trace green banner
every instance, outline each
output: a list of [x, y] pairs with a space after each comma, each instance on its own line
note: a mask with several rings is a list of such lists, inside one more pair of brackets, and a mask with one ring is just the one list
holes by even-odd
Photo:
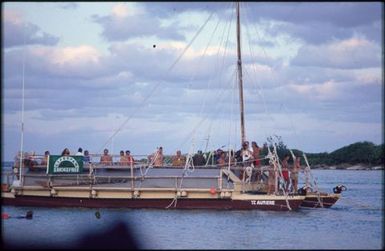
[[83, 170], [83, 156], [67, 156], [53, 155], [49, 155], [48, 159], [48, 163], [47, 174], [72, 174], [81, 173]]

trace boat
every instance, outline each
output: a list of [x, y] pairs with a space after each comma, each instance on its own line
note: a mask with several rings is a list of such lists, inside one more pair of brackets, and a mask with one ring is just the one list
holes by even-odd
[[[192, 151], [187, 154], [185, 164], [177, 167], [169, 165], [156, 165], [155, 160], [159, 151], [151, 159], [146, 156], [134, 156], [135, 160], [129, 164], [123, 165], [116, 161], [105, 163], [98, 161], [101, 155], [97, 154], [91, 155], [93, 161], [85, 161], [84, 157], [72, 155], [65, 156], [59, 155], [49, 155], [46, 163], [42, 164], [44, 155], [25, 154], [22, 150], [17, 156], [13, 171], [7, 175], [8, 182], [2, 185], [2, 199], [3, 205], [46, 207], [124, 208], [192, 209], [249, 210], [293, 211], [305, 207], [328, 207], [335, 203], [341, 194], [323, 194], [317, 191], [313, 193], [308, 190], [294, 193], [290, 193], [284, 189], [282, 177], [282, 169], [275, 145], [273, 142], [268, 148], [269, 153], [265, 158], [269, 163], [260, 169], [260, 180], [251, 179], [252, 175], [256, 170], [251, 161], [243, 155], [239, 161], [229, 161], [227, 165], [218, 166], [217, 164], [194, 165]], [[242, 64], [240, 42], [240, 7], [238, 1], [236, 5], [237, 23], [237, 68], [239, 91], [241, 145], [246, 143], [242, 74]], [[274, 191], [269, 191], [267, 181], [269, 177], [273, 177]], [[120, 156], [112, 156], [115, 160]], [[226, 153], [231, 156], [230, 151]]]
[[309, 164], [305, 154], [304, 153], [304, 157], [306, 165], [304, 172], [306, 181], [304, 186], [298, 190], [298, 194], [302, 194], [306, 196], [300, 207], [309, 208], [329, 208], [335, 204], [340, 198], [342, 192], [347, 190], [346, 186], [342, 185], [338, 185], [333, 188], [333, 193], [328, 193], [320, 191], [316, 182], [311, 173]]

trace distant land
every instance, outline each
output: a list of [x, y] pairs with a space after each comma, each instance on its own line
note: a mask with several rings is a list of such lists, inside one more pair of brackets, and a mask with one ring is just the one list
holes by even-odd
[[[330, 153], [325, 152], [319, 153], [305, 153], [310, 165], [312, 169], [329, 169], [366, 170], [384, 170], [384, 144], [376, 145], [372, 142], [364, 141], [362, 142], [357, 142], [340, 148]], [[281, 160], [285, 154], [290, 154], [289, 150], [285, 144], [281, 141], [277, 144], [277, 152]], [[303, 151], [296, 149], [292, 149], [295, 156], [302, 156]], [[261, 155], [263, 156], [267, 155], [267, 148], [263, 148]], [[301, 165], [305, 165], [303, 157], [301, 160]], [[269, 164], [266, 159], [264, 164]], [[289, 163], [292, 161], [290, 158]]]
[[376, 145], [371, 142], [365, 141], [363, 142], [359, 142], [345, 146], [334, 151], [330, 153], [325, 152], [323, 153], [305, 153], [313, 169], [337, 169], [360, 170], [375, 170], [384, 169], [384, 144]]

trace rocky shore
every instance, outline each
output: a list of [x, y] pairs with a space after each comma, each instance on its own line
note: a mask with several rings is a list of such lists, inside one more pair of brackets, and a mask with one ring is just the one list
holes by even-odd
[[315, 165], [311, 166], [312, 169], [331, 170], [384, 170], [384, 166], [379, 166], [381, 165], [374, 166], [363, 164], [358, 164], [354, 165], [345, 163], [343, 164], [335, 165], [331, 165], [331, 166], [323, 164]]

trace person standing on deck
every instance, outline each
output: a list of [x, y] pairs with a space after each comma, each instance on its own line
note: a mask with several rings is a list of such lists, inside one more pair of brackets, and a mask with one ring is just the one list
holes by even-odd
[[268, 172], [268, 185], [267, 194], [270, 195], [274, 194], [275, 190], [276, 183], [275, 174], [275, 169], [273, 164], [270, 164]]
[[74, 155], [79, 156], [84, 156], [83, 151], [83, 149], [82, 148], [78, 148], [78, 152]]
[[41, 162], [41, 166], [47, 166], [48, 162], [48, 158], [50, 154], [50, 153], [47, 149], [47, 152], [46, 150], [43, 158]]
[[298, 190], [298, 177], [299, 171], [301, 167], [300, 166], [300, 156], [296, 156], [294, 161], [293, 168], [292, 168], [290, 176], [292, 185], [292, 189], [295, 194]]
[[218, 167], [220, 167], [221, 168], [226, 166], [226, 155], [224, 151], [221, 151], [219, 156], [219, 160], [218, 158], [217, 163]]
[[100, 159], [100, 163], [106, 165], [110, 165], [114, 164], [112, 162], [112, 156], [107, 153], [109, 153], [108, 149], [104, 149], [104, 153], [101, 157]]
[[282, 174], [284, 182], [284, 188], [287, 193], [290, 184], [289, 173], [289, 168], [288, 164], [289, 156], [288, 154], [285, 154], [284, 159], [282, 161]]
[[194, 155], [192, 159], [193, 159], [193, 164], [195, 167], [199, 166], [201, 167], [206, 165], [206, 160], [201, 150], [198, 150], [197, 154]]
[[248, 163], [248, 164], [252, 162], [253, 158], [253, 152], [249, 150], [249, 145], [248, 141], [245, 141], [242, 145], [241, 153], [242, 159], [242, 160], [244, 163]]
[[181, 151], [179, 150], [177, 150], [176, 155], [172, 157], [172, 166], [177, 167], [184, 166], [186, 161], [186, 158], [185, 157], [181, 155]]
[[254, 160], [253, 162], [255, 170], [255, 174], [252, 180], [254, 181], [258, 181], [259, 180], [261, 176], [260, 165], [259, 154], [260, 156], [260, 149], [256, 142], [254, 140], [252, 143], [252, 155]]
[[234, 166], [235, 164], [236, 166], [236, 161], [235, 154], [233, 150], [230, 150], [227, 155], [226, 158], [226, 164], [229, 164], [230, 161], [230, 165]]
[[250, 166], [250, 165], [252, 162], [253, 157], [253, 153], [249, 150], [249, 146], [248, 141], [244, 141], [246, 142], [243, 142], [241, 151], [240, 153], [242, 161], [242, 167], [243, 167], [240, 173], [239, 177], [242, 181], [244, 177], [243, 178], [244, 172], [246, 167]]

